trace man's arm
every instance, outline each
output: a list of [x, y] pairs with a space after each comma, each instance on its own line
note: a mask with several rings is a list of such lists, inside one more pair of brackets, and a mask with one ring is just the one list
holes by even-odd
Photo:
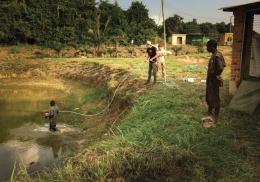
[[149, 60], [152, 61], [158, 57], [160, 56], [158, 51], [156, 51], [156, 55]]
[[215, 60], [217, 65], [217, 66], [215, 74], [217, 79], [221, 79], [220, 74], [221, 76], [221, 74], [224, 69], [221, 59], [218, 57], [217, 56]]
[[150, 57], [148, 53], [147, 52], [147, 56], [145, 60], [143, 61], [147, 61]]

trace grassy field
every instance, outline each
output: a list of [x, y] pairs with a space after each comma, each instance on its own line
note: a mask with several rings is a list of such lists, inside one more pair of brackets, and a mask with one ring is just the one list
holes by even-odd
[[[135, 93], [129, 91], [127, 97], [133, 101], [126, 109], [128, 113], [119, 123], [114, 120], [104, 131], [104, 137], [98, 141], [86, 146], [70, 156], [66, 157], [64, 166], [38, 173], [32, 177], [25, 171], [20, 172], [17, 176], [12, 176], [11, 181], [113, 181], [121, 182], [126, 181], [154, 182], [163, 181], [196, 181], [200, 182], [207, 181], [260, 181], [259, 166], [260, 160], [259, 127], [260, 116], [258, 112], [250, 116], [228, 108], [230, 98], [228, 92], [230, 69], [230, 52], [226, 52], [227, 66], [223, 74], [224, 86], [220, 89], [221, 97], [221, 106], [219, 122], [215, 128], [204, 128], [200, 122], [201, 117], [206, 116], [207, 106], [205, 100], [205, 84], [200, 80], [205, 80], [206, 72], [204, 68], [207, 64], [208, 53], [204, 54], [189, 55], [190, 58], [205, 59], [205, 61], [191, 61], [184, 56], [170, 56], [166, 58], [166, 65], [167, 77], [166, 81], [159, 77], [159, 84], [143, 86], [147, 76], [147, 63], [143, 63], [143, 58], [100, 59], [96, 58], [91, 60], [81, 59], [42, 60], [48, 62], [57, 62], [65, 64], [72, 61], [81, 62], [89, 61], [107, 65], [113, 69], [125, 70], [129, 73], [114, 78], [115, 86], [125, 80], [131, 80], [135, 83], [130, 87], [123, 85], [121, 89], [127, 89], [136, 88]], [[104, 91], [101, 87], [91, 94], [86, 94], [83, 100], [88, 103], [97, 104], [93, 101]], [[194, 83], [183, 81], [184, 78], [196, 78]], [[185, 63], [183, 59], [188, 59]], [[118, 118], [123, 112], [118, 114]]]

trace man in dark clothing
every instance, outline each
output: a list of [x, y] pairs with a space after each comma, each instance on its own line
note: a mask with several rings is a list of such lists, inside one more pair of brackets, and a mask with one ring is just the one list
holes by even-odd
[[212, 53], [212, 55], [210, 59], [209, 59], [207, 75], [206, 90], [206, 101], [208, 105], [208, 115], [214, 116], [213, 115], [212, 110], [215, 109], [214, 118], [214, 122], [217, 123], [220, 109], [220, 107], [219, 87], [224, 85], [220, 76], [226, 65], [225, 64], [224, 58], [223, 56], [217, 49], [217, 43], [215, 40], [211, 40], [207, 42], [207, 51]]
[[45, 117], [45, 118], [49, 117], [49, 122], [50, 120], [49, 127], [50, 130], [55, 132], [56, 130], [57, 132], [56, 123], [57, 116], [59, 112], [59, 111], [57, 107], [55, 106], [55, 102], [56, 101], [52, 100], [51, 99], [50, 104], [51, 107], [49, 112]]
[[152, 71], [153, 71], [154, 80], [154, 84], [156, 83], [156, 79], [157, 63], [157, 58], [159, 55], [159, 54], [156, 47], [152, 46], [150, 41], [147, 41], [146, 45], [147, 47], [147, 58], [145, 60], [146, 62], [149, 58], [149, 64], [148, 75], [148, 79], [146, 83], [144, 84], [148, 84], [149, 83], [151, 79]]

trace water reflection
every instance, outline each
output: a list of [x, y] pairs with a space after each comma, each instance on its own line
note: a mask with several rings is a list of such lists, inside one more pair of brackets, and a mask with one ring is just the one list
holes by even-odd
[[51, 133], [49, 130], [49, 125], [48, 120], [44, 119], [43, 111], [49, 109], [49, 102], [53, 99], [58, 101], [62, 101], [61, 96], [67, 96], [60, 91], [40, 88], [23, 88], [15, 89], [1, 88], [0, 91], [0, 162], [0, 181], [9, 179], [16, 162], [16, 173], [23, 168], [26, 168], [29, 173], [39, 170], [52, 165], [58, 161], [62, 154], [63, 132], [74, 130], [67, 125], [62, 123], [59, 117], [57, 128], [60, 128], [60, 131], [56, 133]]
[[51, 135], [46, 138], [42, 138], [38, 140], [38, 143], [41, 145], [46, 147], [47, 148], [51, 147], [53, 156], [54, 160], [55, 159], [59, 157], [61, 153], [61, 150], [62, 140], [60, 135]]

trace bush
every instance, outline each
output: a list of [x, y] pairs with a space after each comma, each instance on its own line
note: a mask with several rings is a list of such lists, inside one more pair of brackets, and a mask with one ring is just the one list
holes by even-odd
[[204, 49], [203, 46], [198, 46], [198, 53], [204, 53]]
[[131, 57], [134, 55], [136, 55], [136, 51], [134, 47], [128, 47], [126, 48], [128, 52], [129, 54], [130, 52]]
[[204, 50], [203, 43], [199, 43], [197, 49], [199, 54], [200, 53], [204, 53]]
[[173, 46], [172, 50], [175, 52], [175, 56], [177, 56], [179, 51], [183, 50], [182, 49], [182, 46]]
[[8, 53], [11, 54], [16, 54], [20, 53], [20, 51], [18, 47], [16, 46], [12, 46], [14, 47], [11, 47]]
[[52, 42], [49, 46], [51, 49], [55, 50], [55, 51], [60, 58], [60, 54], [63, 49], [64, 49], [64, 45], [62, 43], [56, 41]]

